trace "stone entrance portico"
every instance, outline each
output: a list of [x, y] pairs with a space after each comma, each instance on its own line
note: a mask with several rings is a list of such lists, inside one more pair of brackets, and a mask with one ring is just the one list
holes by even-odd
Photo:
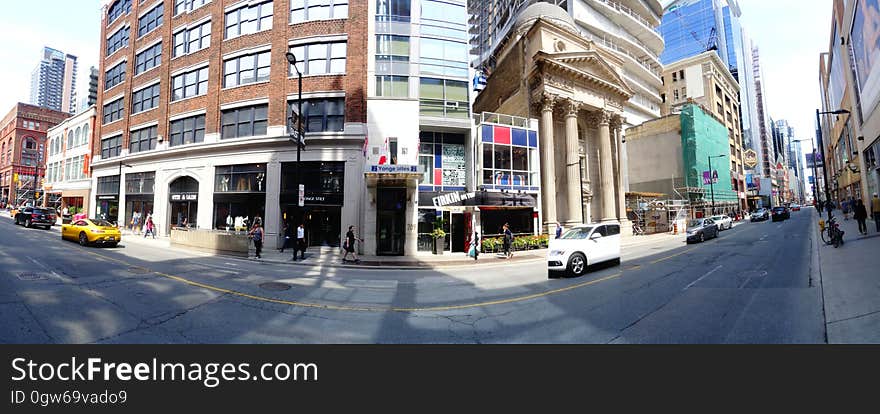
[[623, 180], [620, 171], [625, 171], [625, 165], [621, 165], [622, 144], [623, 107], [634, 93], [620, 74], [624, 62], [621, 58], [581, 36], [567, 16], [531, 16], [524, 12], [517, 21], [513, 37], [500, 49], [495, 71], [488, 77], [486, 89], [478, 96], [474, 105], [475, 112], [488, 111], [539, 119], [542, 222], [545, 230], [552, 235], [558, 222], [566, 226], [587, 222], [624, 222], [626, 218]]

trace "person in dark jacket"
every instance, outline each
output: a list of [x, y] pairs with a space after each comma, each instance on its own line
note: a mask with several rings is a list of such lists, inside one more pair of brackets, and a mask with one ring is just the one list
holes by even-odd
[[292, 232], [291, 228], [286, 221], [283, 224], [283, 233], [284, 239], [283, 244], [279, 252], [284, 252], [284, 250], [290, 247], [292, 236]]
[[853, 209], [853, 217], [858, 223], [859, 230], [860, 234], [865, 235], [867, 234], [867, 226], [866, 221], [868, 216], [866, 208], [861, 199], [855, 201]]

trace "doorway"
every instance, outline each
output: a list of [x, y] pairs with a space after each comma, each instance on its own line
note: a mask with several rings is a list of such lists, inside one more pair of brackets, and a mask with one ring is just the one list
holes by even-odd
[[377, 245], [377, 255], [400, 256], [404, 255], [405, 235], [406, 209], [406, 188], [392, 188], [378, 187], [377, 192], [377, 229], [376, 233]]
[[451, 233], [449, 237], [451, 237], [451, 252], [465, 252], [465, 240], [467, 237], [468, 233], [465, 228], [465, 219], [464, 214], [456, 213], [451, 214]]
[[171, 227], [195, 227], [198, 201], [186, 201], [184, 202], [172, 202], [171, 205], [171, 220], [170, 218]]

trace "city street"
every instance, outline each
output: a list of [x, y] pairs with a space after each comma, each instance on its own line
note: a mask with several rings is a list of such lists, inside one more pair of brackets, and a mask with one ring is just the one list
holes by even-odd
[[0, 220], [0, 341], [13, 343], [826, 343], [822, 292], [812, 238], [814, 211], [805, 209], [784, 222], [743, 223], [702, 244], [686, 245], [682, 240], [639, 244], [624, 249], [622, 265], [594, 269], [582, 278], [548, 279], [544, 260], [428, 270], [359, 269], [272, 264], [172, 249], [157, 249], [143, 243], [124, 241], [118, 248], [87, 248], [60, 239], [59, 230], [25, 229], [4, 216]]

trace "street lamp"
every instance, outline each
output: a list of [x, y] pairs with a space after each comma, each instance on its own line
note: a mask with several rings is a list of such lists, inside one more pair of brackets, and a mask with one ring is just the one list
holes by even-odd
[[[302, 119], [302, 74], [296, 66], [296, 58], [293, 53], [287, 52], [285, 56], [287, 60], [296, 72], [298, 76], [298, 95], [297, 126], [295, 130], [296, 136], [295, 140], [297, 147], [297, 160], [295, 165], [294, 180], [294, 185], [297, 190], [298, 197], [294, 216], [295, 222], [294, 224], [298, 226], [301, 220], [299, 217], [299, 196], [300, 186], [299, 173], [301, 157], [301, 151], [304, 141], [304, 135]], [[291, 116], [288, 120], [288, 128], [290, 131], [290, 124]], [[290, 132], [292, 137], [293, 132]]]
[[709, 177], [711, 196], [711, 215], [715, 216], [715, 210], [714, 189], [714, 176], [711, 163], [711, 158], [721, 158], [726, 157], [726, 154], [715, 156], [708, 156], [709, 168]]
[[[849, 110], [841, 109], [833, 111], [820, 112], [818, 108], [816, 111], [817, 131], [817, 145], [820, 151], [820, 155], [823, 163], [823, 172], [825, 199], [826, 203], [822, 205], [826, 209], [828, 220], [832, 219], [832, 214], [825, 204], [830, 201], [830, 193], [828, 184], [827, 171], [822, 132], [822, 125], [820, 121], [820, 115], [825, 114], [831, 114], [838, 115], [851, 113]], [[814, 158], [814, 164], [815, 162], [815, 156]]]

